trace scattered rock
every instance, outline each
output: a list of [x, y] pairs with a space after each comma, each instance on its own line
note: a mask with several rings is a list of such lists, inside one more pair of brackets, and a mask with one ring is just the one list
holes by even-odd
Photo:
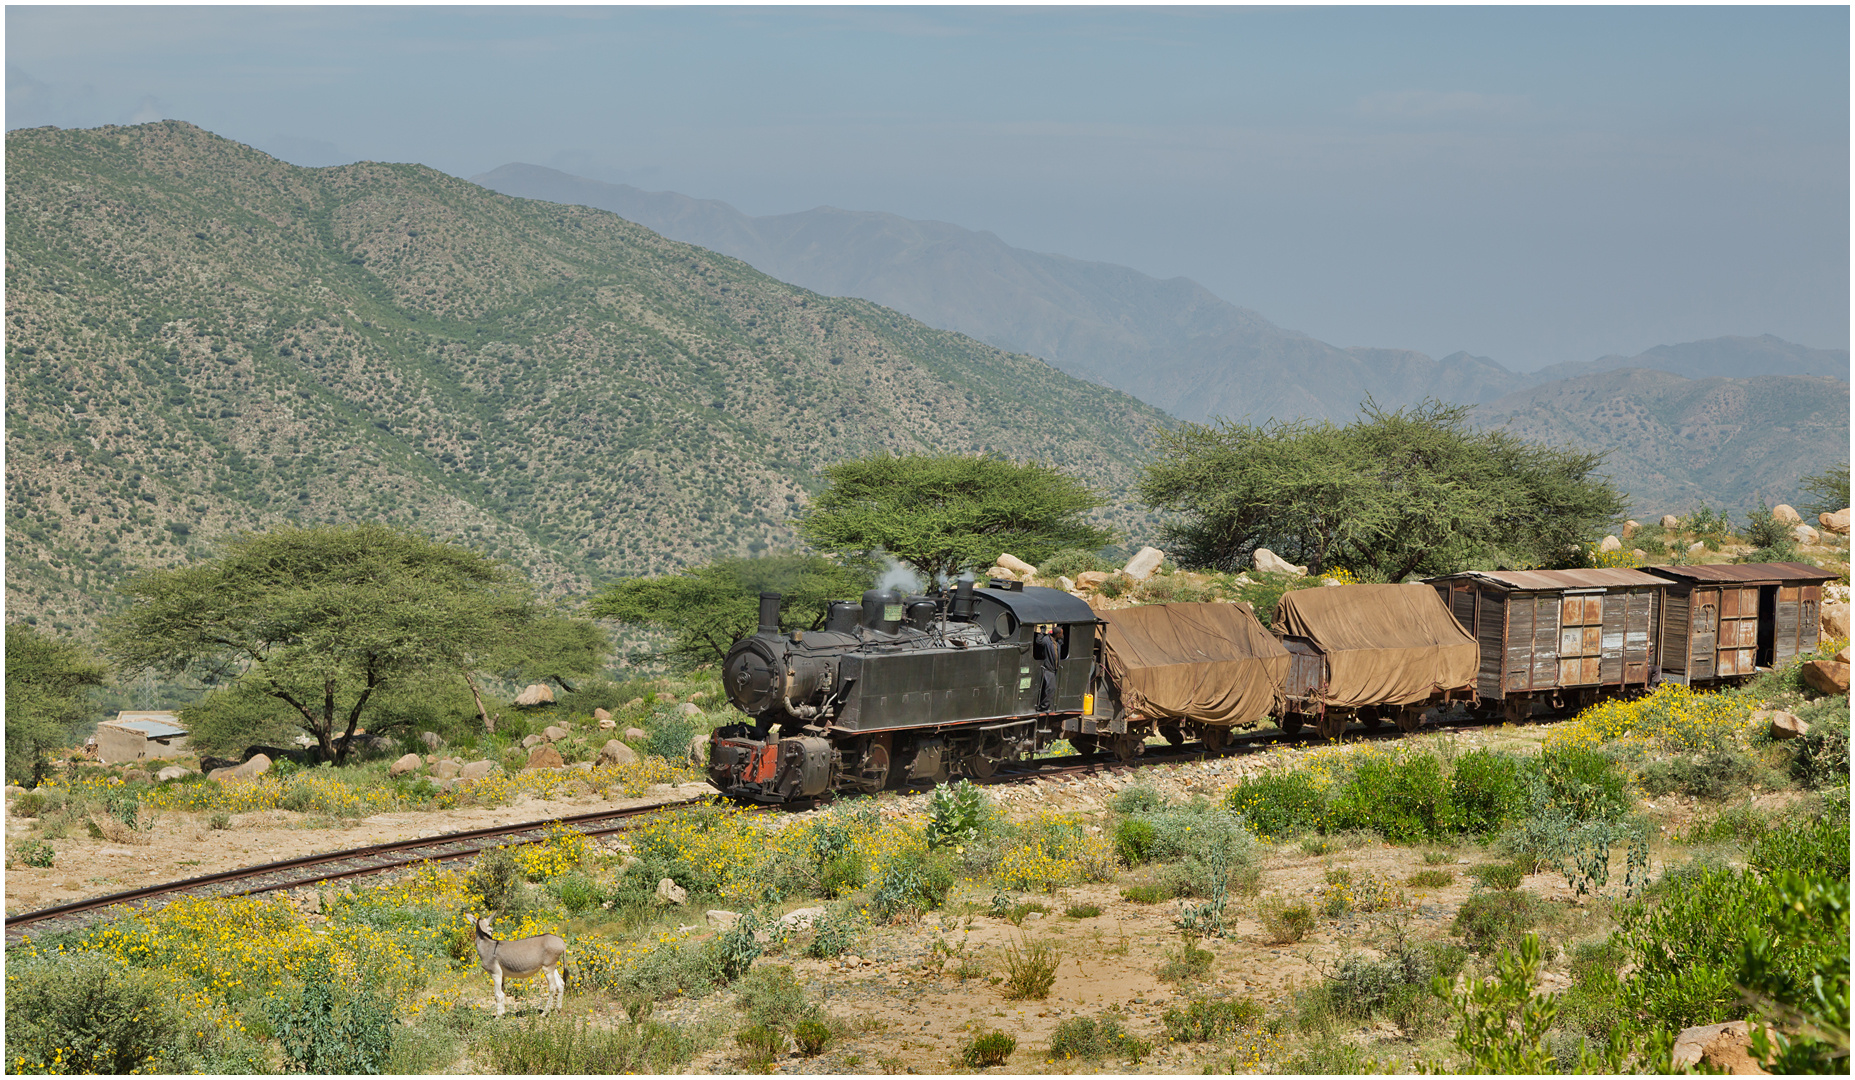
[[685, 702], [678, 706], [678, 711], [681, 715], [688, 716], [697, 716], [701, 715], [701, 708], [692, 702]]
[[1824, 603], [1821, 609], [1819, 618], [1821, 631], [1825, 638], [1831, 640], [1850, 637], [1850, 606], [1846, 603]]
[[1647, 557], [1647, 553], [1644, 549], [1638, 548], [1633, 548], [1630, 553], [1639, 560], [1645, 560]]
[[546, 703], [552, 703], [554, 699], [551, 688], [544, 684], [529, 684], [515, 700], [514, 705], [521, 707], [531, 707]]
[[702, 702], [707, 696], [706, 691], [696, 691], [689, 695], [687, 700], [691, 702]]
[[624, 743], [617, 739], [613, 739], [605, 743], [598, 756], [598, 763], [602, 765], [617, 765], [635, 763], [638, 759], [637, 753]]
[[446, 758], [438, 762], [434, 767], [436, 777], [442, 780], [453, 779], [459, 775], [463, 767], [461, 763], [453, 759]]
[[1769, 717], [1770, 735], [1775, 740], [1782, 740], [1798, 738], [1808, 733], [1809, 725], [1791, 713], [1783, 711], [1772, 712]]
[[641, 697], [635, 697], [624, 704], [624, 709], [632, 709], [638, 707], [644, 704], [644, 699]]
[[594, 719], [601, 722], [602, 726], [613, 719], [612, 715], [609, 711], [602, 708], [596, 708], [593, 712]]
[[1677, 516], [1670, 514], [1661, 516], [1659, 523], [1663, 529], [1675, 529], [1679, 527], [1680, 522]]
[[1079, 574], [1076, 579], [1075, 585], [1078, 590], [1087, 591], [1096, 589], [1111, 576], [1108, 572], [1096, 571], [1087, 571]]
[[548, 727], [542, 732], [542, 737], [550, 743], [561, 741], [568, 737], [569, 731], [565, 728], [557, 725]]
[[645, 739], [648, 735], [644, 730], [636, 727], [627, 727], [623, 734], [623, 738], [628, 741], [633, 741]]
[[1812, 660], [1803, 665], [1802, 674], [1804, 681], [1813, 688], [1824, 694], [1833, 695], [1848, 693], [1849, 685], [1849, 664], [1834, 661]]
[[429, 731], [420, 732], [419, 739], [430, 751], [435, 752], [445, 745], [445, 740], [435, 732]]
[[463, 765], [458, 774], [458, 779], [464, 781], [475, 781], [483, 779], [499, 771], [500, 767], [497, 763], [489, 760], [480, 760]]
[[132, 768], [124, 771], [122, 778], [123, 783], [147, 783], [152, 781], [151, 774], [145, 770], [137, 768]]
[[1057, 587], [1062, 590], [1068, 592], [1073, 592], [1076, 587], [1075, 582], [1070, 578], [1060, 574], [1057, 579]]
[[1820, 539], [1820, 535], [1816, 529], [1806, 524], [1795, 524], [1792, 529], [1792, 535], [1799, 544], [1812, 545], [1817, 544]]
[[1034, 576], [1037, 572], [1035, 567], [1011, 554], [1006, 553], [1000, 555], [996, 561], [996, 565], [1003, 568], [1024, 579]]
[[1257, 548], [1253, 555], [1253, 561], [1256, 571], [1267, 573], [1285, 573], [1297, 576], [1306, 576], [1306, 567], [1293, 564], [1286, 561], [1267, 548]]
[[1777, 522], [1785, 524], [1795, 524], [1801, 522], [1801, 517], [1796, 510], [1787, 504], [1779, 504], [1771, 510], [1772, 518]]
[[1849, 647], [1845, 647], [1837, 652], [1833, 658], [1836, 662], [1846, 664], [1850, 662], [1850, 652]]
[[706, 734], [699, 734], [692, 737], [688, 749], [688, 758], [692, 766], [704, 769], [708, 766], [709, 755], [708, 751], [710, 736]]
[[1687, 554], [1691, 557], [1697, 556], [1707, 551], [1707, 545], [1703, 542], [1697, 542], [1687, 547]]
[[1137, 582], [1145, 580], [1153, 575], [1165, 558], [1165, 553], [1159, 549], [1148, 546], [1140, 549], [1123, 567], [1122, 573]]
[[269, 756], [262, 754], [257, 754], [242, 764], [232, 767], [217, 769], [209, 774], [209, 778], [224, 781], [241, 781], [253, 779], [270, 769], [272, 762]]
[[726, 910], [711, 909], [706, 912], [706, 921], [708, 926], [724, 931], [733, 929], [742, 917], [740, 913]]
[[616, 726], [616, 721], [609, 717], [598, 721], [597, 725], [599, 730], [606, 731], [613, 730]]
[[156, 779], [163, 782], [178, 779], [193, 774], [195, 770], [179, 765], [172, 765], [159, 770], [156, 774]]
[[407, 753], [395, 761], [389, 768], [389, 776], [397, 778], [417, 771], [425, 764], [422, 758], [417, 753]]
[[1735, 1075], [1764, 1075], [1768, 1073], [1751, 1058], [1749, 1027], [1746, 1021], [1736, 1021], [1728, 1023], [1687, 1028], [1676, 1037], [1670, 1061], [1676, 1070], [1706, 1064]]
[[1598, 549], [1601, 552], [1614, 552], [1622, 550], [1622, 544], [1620, 539], [1614, 535], [1607, 535], [1599, 542]]
[[683, 905], [687, 900], [687, 891], [669, 878], [662, 878], [655, 889], [655, 897], [661, 902], [676, 905]]
[[1850, 508], [1844, 508], [1832, 513], [1825, 513], [1819, 514], [1818, 523], [1824, 531], [1844, 535], [1849, 533]]
[[986, 572], [985, 577], [992, 580], [1015, 581], [1020, 580], [1016, 573], [1001, 566], [992, 566]]
[[804, 930], [810, 928], [827, 914], [827, 908], [823, 906], [796, 909], [780, 917], [779, 924], [782, 929], [795, 930]]
[[1323, 587], [1340, 587], [1346, 583], [1336, 579], [1323, 577], [1321, 583]]
[[521, 744], [524, 749], [530, 749], [547, 741], [543, 735], [535, 734], [524, 737]]
[[1639, 522], [1632, 520], [1626, 520], [1622, 528], [1621, 536], [1625, 539], [1630, 539], [1641, 526]]
[[559, 752], [551, 746], [544, 745], [535, 747], [523, 768], [524, 772], [545, 769], [557, 769], [563, 767], [564, 761]]

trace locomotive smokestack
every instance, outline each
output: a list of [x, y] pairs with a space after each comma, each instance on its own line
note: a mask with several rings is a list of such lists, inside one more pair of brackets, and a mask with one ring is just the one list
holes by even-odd
[[768, 635], [777, 636], [779, 632], [779, 614], [781, 595], [775, 592], [763, 591], [759, 599], [759, 633]]
[[975, 610], [975, 603], [973, 595], [973, 580], [969, 577], [961, 577], [957, 584], [951, 610], [951, 617], [957, 620], [970, 621], [973, 617]]

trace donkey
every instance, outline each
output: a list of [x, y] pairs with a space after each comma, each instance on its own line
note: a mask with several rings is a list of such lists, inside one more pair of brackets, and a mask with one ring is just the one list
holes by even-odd
[[545, 1015], [550, 1004], [556, 1012], [562, 1005], [565, 986], [564, 978], [566, 942], [555, 934], [545, 934], [509, 941], [499, 941], [492, 936], [492, 919], [480, 916], [475, 922], [475, 940], [482, 968], [493, 976], [496, 1000], [496, 1017], [502, 1017], [505, 1011], [504, 978], [527, 979], [545, 971], [548, 993], [541, 1010]]

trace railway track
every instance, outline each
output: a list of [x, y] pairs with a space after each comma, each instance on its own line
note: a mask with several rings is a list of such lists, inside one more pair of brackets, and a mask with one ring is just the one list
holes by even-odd
[[[311, 855], [144, 887], [7, 916], [6, 941], [10, 947], [31, 932], [65, 931], [113, 916], [114, 909], [157, 905], [182, 896], [227, 897], [293, 889], [321, 882], [384, 873], [429, 861], [438, 862], [469, 858], [497, 844], [539, 842], [555, 821], [577, 829], [589, 837], [626, 832], [633, 818], [708, 801], [705, 796], [649, 806], [598, 812], [446, 834]], [[1033, 780], [1136, 771], [1147, 766], [1233, 757], [1271, 745], [1296, 745], [1325, 740], [1305, 728], [1293, 733], [1277, 730], [1234, 735], [1222, 749], [1212, 751], [1191, 743], [1175, 747], [1150, 747], [1140, 756], [1125, 762], [1108, 752], [1038, 761], [1005, 769], [976, 783], [986, 786], [1028, 783]], [[1425, 725], [1430, 730], [1474, 728], [1500, 722], [1462, 716]], [[1402, 735], [1393, 725], [1348, 730], [1348, 739], [1392, 739]]]
[[468, 858], [498, 844], [539, 842], [557, 821], [592, 837], [621, 833], [631, 827], [630, 819], [661, 811], [708, 801], [706, 796], [660, 804], [477, 829], [305, 856], [169, 882], [11, 915], [6, 917], [6, 940], [9, 947], [31, 932], [69, 930], [114, 916], [116, 910], [158, 905], [182, 896], [229, 897], [292, 889], [315, 883], [389, 872], [429, 861], [440, 862]]

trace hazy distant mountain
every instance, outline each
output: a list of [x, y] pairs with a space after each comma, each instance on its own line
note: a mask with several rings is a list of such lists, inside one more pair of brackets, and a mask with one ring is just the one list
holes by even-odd
[[1798, 480], [1849, 460], [1849, 382], [1844, 378], [1778, 375], [1747, 379], [1693, 378], [1641, 368], [1622, 368], [1524, 389], [1477, 408], [1474, 419], [1488, 426], [1500, 426], [1527, 440], [1610, 450], [1605, 470], [1630, 497], [1630, 514], [1642, 520], [1703, 505], [1743, 512], [1764, 499], [1768, 505], [1798, 501]]
[[1526, 378], [1534, 384], [1624, 368], [1644, 368], [1674, 373], [1692, 379], [1767, 376], [1826, 376], [1848, 381], [1850, 373], [1849, 350], [1825, 350], [1794, 344], [1771, 335], [1755, 337], [1724, 337], [1682, 344], [1658, 346], [1632, 357], [1608, 355], [1593, 361], [1560, 363], [1528, 374]]

